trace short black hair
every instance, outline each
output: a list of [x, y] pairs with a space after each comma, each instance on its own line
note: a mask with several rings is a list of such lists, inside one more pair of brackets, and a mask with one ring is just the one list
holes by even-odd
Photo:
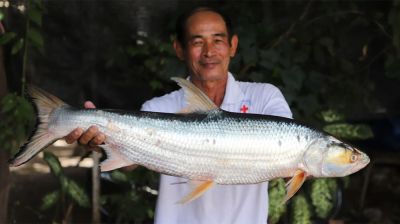
[[233, 34], [234, 36], [234, 31], [231, 19], [225, 13], [220, 10], [216, 8], [210, 7], [195, 7], [179, 16], [176, 22], [175, 33], [176, 31], [176, 38], [179, 43], [184, 47], [185, 47], [186, 22], [187, 22], [188, 18], [198, 12], [202, 12], [206, 11], [213, 12], [221, 16], [225, 23], [227, 29], [229, 41], [231, 41]]

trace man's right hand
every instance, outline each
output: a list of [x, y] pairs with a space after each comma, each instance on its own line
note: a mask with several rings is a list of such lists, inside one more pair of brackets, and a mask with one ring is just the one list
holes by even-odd
[[[70, 133], [65, 137], [65, 141], [69, 144], [73, 143], [73, 142], [77, 141], [82, 145], [91, 147], [89, 148], [94, 148], [104, 142], [106, 138], [104, 134], [100, 132], [97, 126], [91, 126], [85, 131], [81, 128], [77, 128]], [[89, 109], [92, 108], [96, 108], [94, 104], [90, 101], [87, 101], [84, 103], [84, 107]]]

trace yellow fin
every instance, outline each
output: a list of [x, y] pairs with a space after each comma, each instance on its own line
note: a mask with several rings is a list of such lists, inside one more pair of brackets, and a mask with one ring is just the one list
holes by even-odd
[[185, 96], [185, 99], [188, 105], [189, 106], [185, 108], [180, 111], [180, 113], [186, 113], [197, 112], [206, 111], [217, 110], [219, 109], [204, 93], [193, 84], [189, 81], [185, 79], [176, 77], [172, 77], [174, 78], [170, 78], [174, 81], [178, 83], [177, 84], [183, 88]]
[[286, 195], [283, 201], [283, 203], [286, 203], [300, 188], [303, 184], [306, 179], [307, 175], [304, 171], [300, 170], [297, 170], [292, 178], [287, 182], [286, 187]]
[[192, 191], [176, 203], [183, 204], [192, 201], [198, 198], [210, 188], [214, 185], [214, 182], [210, 180], [208, 181], [199, 181], [198, 183], [194, 183], [194, 186]]

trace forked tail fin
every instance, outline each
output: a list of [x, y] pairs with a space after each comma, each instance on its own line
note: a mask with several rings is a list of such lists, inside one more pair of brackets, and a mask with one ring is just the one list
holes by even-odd
[[34, 129], [30, 137], [26, 143], [22, 146], [13, 158], [9, 160], [10, 166], [18, 166], [25, 163], [42, 150], [57, 140], [48, 129], [49, 119], [52, 112], [56, 109], [62, 106], [66, 105], [63, 101], [52, 95], [38, 88], [29, 85], [28, 89], [28, 93], [32, 100], [36, 108], [37, 114], [37, 121]]

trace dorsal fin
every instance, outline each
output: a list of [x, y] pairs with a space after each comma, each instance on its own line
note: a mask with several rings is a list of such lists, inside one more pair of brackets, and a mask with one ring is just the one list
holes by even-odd
[[188, 106], [180, 111], [180, 113], [202, 112], [207, 111], [215, 110], [219, 110], [218, 106], [215, 105], [202, 91], [189, 81], [185, 79], [176, 77], [170, 78], [175, 81], [180, 86], [183, 88], [186, 102], [187, 102]]

